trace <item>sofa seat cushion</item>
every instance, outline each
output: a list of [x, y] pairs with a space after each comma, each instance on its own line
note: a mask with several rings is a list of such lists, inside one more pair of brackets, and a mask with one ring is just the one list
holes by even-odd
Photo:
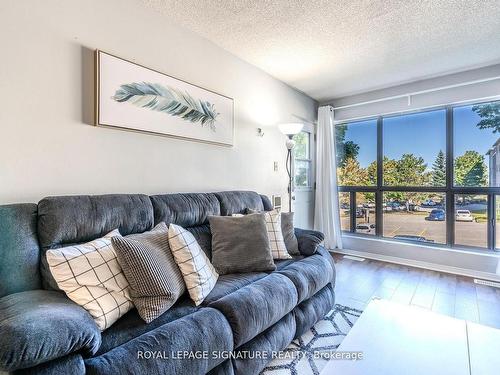
[[73, 353], [60, 358], [55, 359], [48, 362], [43, 363], [36, 366], [24, 369], [14, 371], [10, 375], [48, 375], [61, 374], [82, 375], [86, 375], [85, 369], [84, 360], [81, 354], [77, 353]]
[[17, 369], [30, 367], [79, 351], [88, 355], [95, 354], [101, 342], [101, 332], [87, 311], [70, 300], [61, 292], [37, 290], [7, 295], [0, 300], [0, 371], [12, 371]]
[[252, 339], [279, 320], [294, 308], [297, 303], [297, 292], [295, 287], [291, 281], [285, 276], [277, 273], [273, 273], [248, 285], [210, 304], [209, 306], [220, 310], [228, 320], [233, 332], [234, 346], [236, 348]]
[[[274, 354], [286, 348], [294, 338], [296, 329], [294, 314], [291, 312], [285, 316], [272, 326], [247, 343], [241, 346], [236, 352], [242, 352], [242, 356], [236, 356], [233, 360], [234, 372], [239, 375], [247, 375], [260, 374]], [[298, 373], [290, 369], [291, 374]], [[245, 357], [246, 352], [250, 354]], [[287, 370], [282, 373], [289, 373]]]
[[296, 327], [295, 338], [298, 338], [308, 330], [321, 319], [330, 311], [333, 309], [335, 302], [335, 296], [333, 284], [329, 282], [326, 286], [310, 298], [299, 304], [293, 311], [294, 317], [295, 317]]
[[175, 305], [152, 322], [148, 324], [140, 317], [136, 309], [129, 312], [120, 319], [106, 331], [102, 332], [102, 343], [95, 356], [103, 354], [131, 340], [166, 324], [186, 316], [194, 313], [200, 309], [198, 306], [197, 308], [187, 294], [186, 294], [177, 301]]
[[267, 276], [267, 273], [261, 272], [253, 272], [251, 273], [240, 273], [232, 274], [220, 275], [213, 289], [205, 299], [202, 304], [207, 305], [238, 290], [243, 287], [253, 282], [263, 278]]
[[296, 261], [291, 264], [286, 266], [277, 272], [284, 275], [290, 279], [296, 287], [298, 294], [298, 301], [299, 303], [309, 298], [324, 287], [327, 284], [332, 281], [333, 275], [333, 269], [328, 259], [320, 254], [316, 254]]
[[279, 260], [275, 260], [276, 270], [280, 270], [292, 264], [296, 261], [305, 258], [302, 256], [293, 256], [293, 259]]
[[[222, 356], [212, 355], [213, 351], [233, 351], [233, 341], [231, 329], [226, 319], [219, 311], [209, 308], [201, 308], [199, 311], [158, 327], [100, 356], [84, 360], [88, 375], [99, 374], [204, 374], [224, 361]], [[190, 357], [180, 358], [178, 354], [185, 352], [207, 354], [207, 358], [194, 358]]]

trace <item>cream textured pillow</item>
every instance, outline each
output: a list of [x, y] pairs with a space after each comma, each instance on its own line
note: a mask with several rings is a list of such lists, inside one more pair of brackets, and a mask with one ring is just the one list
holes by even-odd
[[[273, 258], [277, 260], [282, 259], [292, 259], [291, 255], [288, 253], [283, 236], [281, 225], [281, 214], [280, 210], [273, 210], [271, 211], [263, 211], [260, 213], [264, 214], [267, 230], [269, 238], [271, 251]], [[248, 213], [256, 213], [260, 211], [250, 209], [246, 209]]]
[[219, 275], [201, 248], [192, 234], [183, 228], [174, 224], [170, 224], [168, 234], [170, 247], [176, 262], [180, 269], [190, 296], [196, 305], [200, 305], [216, 284]]
[[51, 272], [59, 288], [64, 291], [69, 298], [89, 312], [100, 329], [105, 330], [133, 307], [129, 294], [129, 285], [117, 260], [116, 254], [111, 244], [111, 237], [121, 236], [117, 228], [102, 238], [83, 244], [48, 250], [45, 255]]

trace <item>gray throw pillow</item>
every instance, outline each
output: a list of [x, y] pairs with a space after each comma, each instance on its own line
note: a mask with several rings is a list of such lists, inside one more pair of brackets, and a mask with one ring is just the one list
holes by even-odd
[[148, 323], [152, 321], [169, 309], [186, 290], [182, 274], [174, 259], [169, 246], [168, 229], [165, 223], [160, 223], [153, 230], [144, 233], [131, 235], [126, 237], [112, 237], [112, 244], [116, 252], [118, 261], [130, 286], [130, 296], [142, 319]]
[[242, 273], [262, 271], [271, 271], [276, 269], [271, 252], [264, 214], [252, 214], [241, 217], [221, 216], [209, 216], [209, 221], [212, 234], [212, 263], [219, 274]]
[[298, 241], [294, 231], [294, 227], [293, 220], [294, 212], [281, 212], [281, 227], [284, 240], [285, 244], [287, 250], [290, 255], [301, 255], [299, 251], [298, 245]]

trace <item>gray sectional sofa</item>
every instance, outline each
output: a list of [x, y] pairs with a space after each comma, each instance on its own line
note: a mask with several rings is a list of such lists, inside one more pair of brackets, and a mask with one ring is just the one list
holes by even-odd
[[[217, 193], [171, 194], [150, 196], [140, 195], [69, 196], [45, 198], [37, 204], [19, 204], [0, 206], [0, 371], [8, 371], [18, 374], [206, 374], [258, 374], [270, 359], [254, 357], [253, 351], [277, 351], [286, 347], [293, 339], [307, 330], [333, 307], [335, 271], [332, 257], [320, 244], [323, 236], [318, 232], [296, 229], [301, 255], [291, 260], [276, 261], [276, 271], [221, 275], [213, 290], [201, 306], [195, 306], [186, 294], [169, 310], [150, 324], [143, 323], [134, 308], [107, 330], [100, 332], [88, 313], [59, 291], [50, 274], [44, 256], [45, 250], [94, 240], [118, 227], [122, 235], [148, 231], [158, 222], [177, 223], [193, 233], [209, 257], [211, 252], [211, 238], [208, 216], [242, 213], [248, 208], [259, 210], [272, 210], [271, 202], [266, 197], [253, 192], [230, 191]], [[203, 358], [186, 358], [184, 351], [196, 352]], [[231, 351], [233, 358], [226, 358]]]

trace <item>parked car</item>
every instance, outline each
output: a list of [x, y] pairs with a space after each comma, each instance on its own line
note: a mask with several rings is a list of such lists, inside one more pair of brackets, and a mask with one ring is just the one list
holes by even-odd
[[357, 210], [356, 208], [356, 218], [364, 218], [365, 216], [365, 214], [364, 209], [362, 209], [358, 208]]
[[469, 210], [456, 210], [455, 220], [457, 221], [470, 222], [474, 222], [475, 220], [475, 218], [474, 218]]
[[375, 224], [362, 223], [356, 225], [356, 232], [360, 233], [369, 234], [374, 234], [375, 232]]
[[389, 202], [388, 204], [387, 202], [387, 207], [390, 207], [392, 211], [401, 211], [406, 210], [406, 206], [398, 202]]
[[430, 212], [429, 216], [426, 217], [425, 220], [432, 221], [444, 221], [445, 219], [445, 211], [441, 209], [434, 209]]
[[424, 242], [433, 243], [434, 241], [435, 240], [427, 239], [425, 237], [413, 235], [397, 235], [392, 238], [397, 239], [406, 240]]
[[436, 204], [437, 203], [430, 199], [428, 200], [427, 200], [422, 204], [425, 206], [435, 206]]

